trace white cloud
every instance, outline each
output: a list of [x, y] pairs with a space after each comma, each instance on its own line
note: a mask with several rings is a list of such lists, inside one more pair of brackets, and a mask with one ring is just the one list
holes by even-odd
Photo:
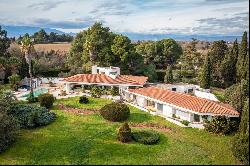
[[[240, 34], [249, 28], [249, 21], [243, 22], [239, 20], [237, 27], [229, 27], [233, 24], [236, 25], [235, 15], [244, 12], [248, 13], [249, 18], [249, 2], [246, 0], [188, 0], [190, 1], [182, 0], [126, 0], [121, 1], [117, 0], [93, 0], [89, 1], [85, 0], [39, 0], [35, 1], [29, 0], [0, 0], [0, 24], [11, 25], [18, 25], [41, 26], [56, 28], [69, 32], [69, 31], [76, 32], [91, 25], [96, 21], [102, 21], [105, 26], [109, 26], [112, 31], [121, 32], [150, 33], [189, 33], [198, 34], [202, 33], [231, 34]], [[219, 26], [211, 26], [211, 20], [206, 27], [200, 20], [212, 18], [225, 21]]]

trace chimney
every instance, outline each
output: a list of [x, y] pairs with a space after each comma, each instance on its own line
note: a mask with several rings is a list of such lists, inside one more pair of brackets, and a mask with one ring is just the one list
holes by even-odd
[[95, 66], [92, 66], [92, 74], [97, 74], [97, 65], [93, 65]]

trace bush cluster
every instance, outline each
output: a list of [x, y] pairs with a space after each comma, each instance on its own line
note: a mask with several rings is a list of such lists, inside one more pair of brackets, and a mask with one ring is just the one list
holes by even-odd
[[125, 104], [114, 102], [113, 103], [105, 105], [105, 106], [100, 109], [100, 113], [103, 118], [110, 121], [117, 122], [123, 121], [128, 119], [129, 115], [130, 115], [130, 111], [128, 106]]
[[20, 104], [16, 104], [18, 105], [13, 106], [11, 111], [10, 114], [11, 115], [17, 119], [19, 124], [21, 128], [32, 128], [40, 126], [46, 125], [52, 122], [56, 119], [56, 114], [52, 112], [49, 112], [49, 110], [43, 107], [41, 107], [34, 105]]
[[110, 89], [110, 94], [113, 96], [118, 96], [119, 94], [119, 88], [117, 87], [112, 87], [114, 88]]
[[85, 104], [89, 103], [89, 99], [85, 96], [81, 96], [79, 100], [80, 105], [81, 104]]
[[55, 100], [55, 98], [52, 94], [46, 93], [45, 94], [41, 94], [38, 98], [40, 105], [40, 106], [45, 107], [48, 109], [52, 107]]
[[146, 145], [150, 145], [155, 144], [159, 141], [160, 137], [158, 133], [152, 130], [152, 131], [147, 130], [143, 130], [141, 131], [137, 131], [132, 133], [132, 137], [135, 141]]
[[14, 117], [10, 115], [9, 115], [4, 111], [1, 110], [0, 113], [0, 153], [7, 149], [15, 140], [17, 134], [16, 133], [18, 129], [18, 124]]
[[103, 91], [100, 87], [94, 86], [93, 86], [90, 91], [91, 96], [95, 98], [99, 98], [103, 95]]
[[188, 126], [190, 122], [186, 120], [182, 120], [181, 123], [186, 126]]
[[211, 121], [206, 121], [204, 125], [206, 131], [208, 131], [217, 134], [221, 134], [226, 135], [231, 133], [237, 130], [238, 130], [239, 122], [236, 120], [231, 120], [228, 118], [224, 116], [214, 116]]
[[127, 122], [126, 122], [119, 128], [118, 135], [118, 140], [122, 142], [128, 142], [132, 140], [132, 135], [131, 130]]

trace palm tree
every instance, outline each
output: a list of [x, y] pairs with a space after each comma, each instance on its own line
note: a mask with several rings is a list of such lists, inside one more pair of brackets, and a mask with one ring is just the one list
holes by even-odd
[[23, 53], [24, 53], [25, 58], [27, 63], [28, 63], [29, 68], [30, 84], [30, 97], [32, 98], [34, 97], [33, 90], [33, 85], [32, 80], [33, 82], [32, 70], [31, 61], [32, 57], [31, 53], [34, 52], [34, 45], [30, 37], [28, 36], [24, 36], [21, 42], [21, 47], [20, 45], [22, 52]]
[[86, 45], [86, 50], [89, 52], [90, 60], [93, 61], [97, 58], [96, 54], [92, 51], [94, 50], [92, 43], [90, 41], [86, 40], [85, 47]]

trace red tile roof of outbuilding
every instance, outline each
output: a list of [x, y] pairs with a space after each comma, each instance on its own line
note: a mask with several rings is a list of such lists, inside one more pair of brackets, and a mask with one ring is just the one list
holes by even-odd
[[148, 88], [129, 89], [129, 91], [138, 94], [152, 98], [157, 100], [177, 106], [186, 109], [196, 112], [201, 113], [210, 113], [218, 115], [228, 115], [239, 116], [239, 112], [237, 112], [234, 108], [227, 104], [206, 99], [182, 93], [175, 92], [155, 87], [146, 87]]

